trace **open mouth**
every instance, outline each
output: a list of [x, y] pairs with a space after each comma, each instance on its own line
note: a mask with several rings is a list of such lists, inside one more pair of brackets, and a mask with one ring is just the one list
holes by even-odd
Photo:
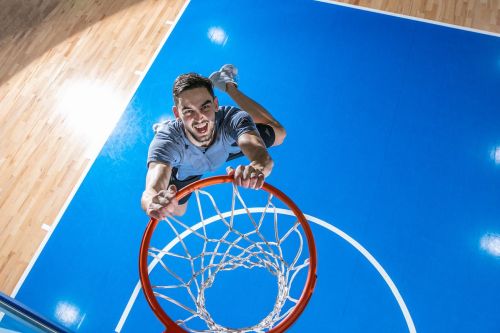
[[206, 123], [202, 124], [193, 126], [197, 133], [202, 134], [206, 134], [208, 130], [208, 123]]

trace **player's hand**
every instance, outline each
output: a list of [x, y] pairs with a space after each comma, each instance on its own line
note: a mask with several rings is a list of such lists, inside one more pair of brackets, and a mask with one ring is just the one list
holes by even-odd
[[240, 165], [235, 169], [229, 166], [226, 169], [227, 174], [234, 177], [234, 183], [239, 186], [246, 187], [244, 188], [258, 189], [262, 188], [265, 181], [265, 176], [263, 172], [259, 169], [255, 168], [251, 165], [244, 166]]
[[177, 190], [175, 185], [170, 185], [167, 190], [163, 190], [157, 193], [157, 195], [153, 196], [152, 200], [148, 207], [147, 211], [147, 215], [153, 218], [160, 220], [164, 219], [168, 216], [172, 216], [178, 206], [178, 201], [176, 197]]

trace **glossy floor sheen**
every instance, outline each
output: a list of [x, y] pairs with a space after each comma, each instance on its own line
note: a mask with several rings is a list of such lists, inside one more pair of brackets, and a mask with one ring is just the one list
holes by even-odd
[[[262, 0], [250, 6], [228, 0], [214, 2], [191, 2], [173, 31], [73, 199], [17, 295], [17, 299], [76, 332], [112, 332], [116, 328], [137, 281], [137, 249], [147, 220], [137, 204], [143, 188], [147, 148], [153, 134], [151, 125], [169, 115], [171, 83], [178, 74], [189, 71], [207, 74], [228, 61], [240, 68], [240, 88], [266, 106], [288, 129], [286, 143], [270, 150], [276, 164], [269, 182], [288, 193], [310, 218], [318, 249], [318, 284], [309, 306], [290, 332], [400, 332], [416, 330], [420, 332], [496, 332], [500, 330], [497, 307], [500, 284], [500, 38], [313, 1], [291, 1], [285, 8]], [[162, 329], [140, 295], [123, 324], [121, 332], [157, 332]], [[234, 287], [252, 293], [250, 284]], [[218, 95], [223, 104], [231, 102], [222, 92]], [[385, 275], [374, 266], [375, 260], [383, 267]]]

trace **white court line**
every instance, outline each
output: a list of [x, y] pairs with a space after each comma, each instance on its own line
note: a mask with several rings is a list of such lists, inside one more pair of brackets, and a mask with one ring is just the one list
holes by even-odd
[[[399, 306], [403, 314], [410, 333], [416, 333], [416, 329], [408, 309], [402, 297], [395, 284], [381, 265], [362, 245], [344, 232], [336, 227], [322, 220], [312, 216], [304, 214], [305, 218], [309, 221], [317, 224], [338, 235], [350, 244], [364, 256], [368, 260], [381, 276], [389, 287]], [[116, 327], [115, 332], [120, 333], [124, 324], [141, 289], [140, 280], [136, 285]], [[221, 219], [219, 214], [208, 219], [193, 226], [192, 228], [195, 232], [204, 225], [208, 225]], [[189, 229], [180, 234], [179, 238], [174, 238], [163, 250], [168, 251], [179, 242], [179, 239], [183, 239], [191, 233]], [[286, 209], [276, 208], [276, 212], [283, 215], [296, 216], [291, 210]], [[250, 213], [255, 213], [270, 212], [264, 207], [249, 208]], [[158, 263], [159, 259], [155, 258], [148, 266], [148, 272], [151, 272], [154, 267]], [[234, 216], [248, 213], [245, 208], [233, 211]], [[225, 218], [231, 216], [232, 212], [227, 212], [220, 215]]]
[[[100, 152], [100, 148], [95, 154], [82, 174], [76, 185], [73, 189], [51, 227], [50, 231], [48, 231], [45, 237], [29, 263], [15, 287], [10, 296], [14, 299], [40, 255], [49, 239], [59, 223], [63, 215], [94, 163]], [[190, 2], [190, 0], [188, 0], [180, 11], [173, 24], [166, 34], [166, 35], [156, 50], [148, 65], [142, 73], [141, 79], [137, 82], [136, 86], [132, 91], [129, 98], [124, 100], [127, 101], [122, 110], [122, 114], [136, 92], [153, 63], [166, 42], [171, 33]], [[102, 143], [101, 148], [106, 142], [109, 137]], [[118, 122], [121, 116], [117, 118], [116, 122]], [[112, 127], [116, 127], [116, 125]]]
[[500, 34], [483, 30], [466, 27], [437, 21], [427, 19], [419, 18], [412, 16], [404, 15], [381, 10], [354, 5], [336, 1], [332, 0], [315, 0], [313, 1], [337, 5], [345, 7], [352, 8], [364, 11], [377, 13], [380, 14], [402, 18], [415, 21], [428, 23], [430, 24], [442, 26], [476, 33], [488, 35], [496, 37], [500, 37]]

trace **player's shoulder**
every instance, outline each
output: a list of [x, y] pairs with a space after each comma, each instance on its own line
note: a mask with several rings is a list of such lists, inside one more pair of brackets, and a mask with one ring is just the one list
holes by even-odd
[[170, 147], [179, 146], [179, 147], [183, 145], [185, 135], [182, 127], [183, 126], [181, 121], [177, 119], [173, 120], [169, 120], [158, 123], [153, 126], [153, 129], [155, 133], [152, 143], [153, 146], [159, 145], [160, 146], [168, 145]]
[[153, 130], [155, 134], [156, 135], [165, 136], [169, 136], [171, 135], [176, 136], [180, 133], [182, 132], [182, 125], [180, 120], [176, 119], [170, 119], [154, 124], [153, 126]]
[[242, 112], [242, 110], [235, 106], [219, 106], [218, 112], [220, 116], [224, 118], [233, 116], [239, 112]]
[[220, 106], [217, 113], [216, 114], [217, 122], [220, 124], [229, 124], [233, 122], [242, 117], [245, 117], [247, 114], [247, 112], [235, 106]]

